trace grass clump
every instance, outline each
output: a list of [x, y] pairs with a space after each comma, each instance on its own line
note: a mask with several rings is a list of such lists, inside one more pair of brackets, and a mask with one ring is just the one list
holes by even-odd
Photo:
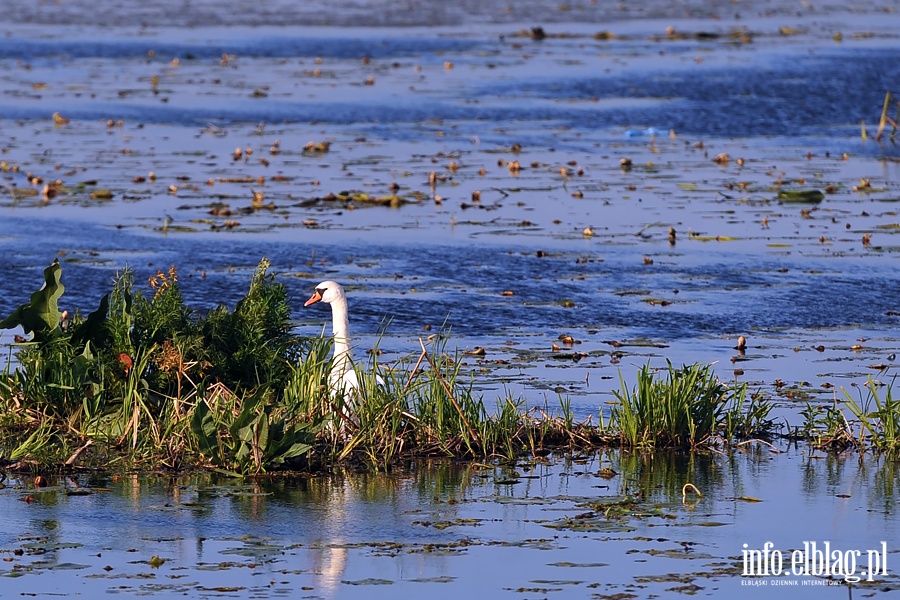
[[838, 452], [843, 451], [855, 445], [854, 435], [843, 412], [836, 402], [831, 406], [815, 406], [809, 403], [800, 413], [804, 420], [803, 425], [792, 432], [790, 438], [808, 441], [815, 448]]
[[[894, 454], [900, 451], [900, 400], [894, 398], [892, 393], [893, 381], [886, 386], [883, 394], [878, 390], [883, 385], [870, 377], [865, 385], [866, 395], [860, 389], [857, 400], [847, 390], [842, 388], [844, 398], [843, 403], [852, 414], [858, 426], [857, 434], [853, 435], [855, 444], [861, 449], [870, 448], [880, 453]], [[847, 435], [852, 435], [851, 425], [844, 419]]]
[[767, 418], [771, 405], [756, 397], [747, 401], [747, 384], [739, 384], [729, 387], [717, 379], [710, 365], [694, 364], [676, 368], [669, 362], [663, 379], [657, 379], [656, 372], [646, 365], [639, 370], [636, 387], [629, 391], [622, 378], [622, 391], [614, 393], [618, 401], [611, 410], [609, 428], [617, 432], [624, 446], [644, 449], [666, 447], [694, 448], [717, 441], [728, 443], [736, 438], [747, 438], [768, 433], [773, 425]]
[[[792, 435], [796, 438], [808, 441], [814, 448], [836, 452], [842, 452], [854, 448], [861, 452], [871, 451], [891, 456], [900, 452], [900, 401], [893, 396], [893, 380], [887, 386], [869, 376], [866, 384], [858, 388], [855, 396], [845, 388], [841, 388], [844, 397], [830, 406], [814, 406], [810, 404], [801, 412], [805, 422]], [[849, 417], [844, 413], [845, 408], [849, 413]]]
[[[389, 367], [378, 363], [376, 351], [367, 369], [358, 369], [358, 377], [362, 384], [359, 394], [352, 399], [352, 412], [345, 398], [331, 398], [326, 395], [308, 394], [300, 398], [300, 409], [310, 415], [322, 415], [328, 423], [324, 437], [333, 445], [336, 460], [352, 457], [375, 469], [387, 469], [400, 458], [435, 456], [466, 458], [502, 457], [514, 458], [527, 453], [538, 454], [546, 447], [558, 448], [589, 445], [597, 441], [587, 425], [577, 425], [562, 419], [543, 415], [538, 419], [524, 411], [523, 401], [509, 396], [498, 399], [496, 409], [490, 410], [483, 398], [473, 392], [473, 380], [464, 381], [460, 357], [446, 351], [447, 336], [442, 332], [434, 337], [429, 348], [420, 340], [421, 354], [404, 357]], [[379, 373], [382, 381], [376, 382], [374, 373]]]

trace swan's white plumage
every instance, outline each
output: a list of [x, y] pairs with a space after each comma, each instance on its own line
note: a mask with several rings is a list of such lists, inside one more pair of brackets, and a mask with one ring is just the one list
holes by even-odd
[[332, 332], [334, 343], [334, 347], [331, 370], [329, 376], [329, 386], [332, 397], [343, 395], [344, 400], [348, 405], [352, 405], [359, 391], [360, 383], [357, 374], [354, 369], [350, 341], [348, 304], [344, 290], [341, 285], [333, 281], [324, 281], [316, 286], [314, 293], [304, 304], [305, 307], [318, 302], [323, 302], [331, 305], [332, 315]]

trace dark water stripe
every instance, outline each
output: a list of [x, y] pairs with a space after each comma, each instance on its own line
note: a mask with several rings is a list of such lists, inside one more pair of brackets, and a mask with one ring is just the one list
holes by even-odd
[[[115, 274], [127, 262], [135, 269], [137, 286], [145, 288], [146, 277], [173, 264], [179, 267], [187, 300], [199, 310], [223, 302], [231, 306], [245, 293], [253, 267], [262, 255], [269, 257], [276, 272], [313, 272], [312, 278], [284, 278], [293, 296], [295, 318], [325, 322], [328, 316], [303, 310], [301, 306], [318, 280], [337, 279], [357, 290], [351, 295], [352, 316], [362, 331], [375, 332], [384, 318], [392, 318], [391, 331], [419, 332], [423, 325], [439, 326], [448, 316], [456, 332], [465, 335], [510, 335], [517, 331], [548, 332], [564, 329], [617, 327], [655, 338], [674, 339], [761, 329], [802, 329], [854, 326], [889, 328], [897, 325], [897, 318], [887, 313], [900, 310], [892, 265], [862, 257], [839, 259], [779, 258], [711, 256], [699, 264], [655, 266], [651, 272], [635, 266], [633, 256], [616, 255], [612, 249], [601, 264], [578, 265], [579, 253], [565, 253], [539, 258], [532, 251], [493, 247], [392, 244], [318, 244], [194, 238], [158, 238], [87, 226], [75, 234], [58, 232], [49, 255], [39, 246], [23, 247], [21, 237], [0, 239], [0, 270], [3, 274], [0, 314], [6, 315], [40, 284], [40, 269], [51, 261], [58, 247], [76, 249], [64, 256], [65, 308], [92, 310]], [[333, 266], [316, 269], [303, 263], [313, 249]], [[39, 223], [18, 223], [19, 236], [38, 235]], [[85, 258], [87, 249], [96, 252], [100, 263], [70, 261]], [[644, 298], [671, 300], [670, 306], [650, 306]], [[367, 256], [375, 261], [371, 267], [355, 266]], [[86, 231], [94, 231], [90, 247], [85, 246]], [[513, 297], [500, 296], [507, 289], [517, 292]], [[575, 303], [573, 308], [562, 307], [563, 299]]]
[[224, 54], [233, 54], [241, 58], [299, 58], [362, 59], [406, 58], [426, 54], [471, 52], [484, 42], [455, 38], [440, 37], [436, 35], [404, 35], [402, 31], [392, 37], [319, 37], [306, 35], [265, 37], [248, 36], [241, 31], [235, 31], [233, 39], [200, 41], [194, 43], [166, 41], [150, 37], [131, 39], [111, 37], [107, 39], [39, 40], [11, 37], [0, 37], [0, 58], [27, 61], [55, 59], [59, 61], [97, 58], [119, 60], [148, 59], [149, 53], [153, 52], [161, 64], [177, 57], [184, 61], [219, 59]]

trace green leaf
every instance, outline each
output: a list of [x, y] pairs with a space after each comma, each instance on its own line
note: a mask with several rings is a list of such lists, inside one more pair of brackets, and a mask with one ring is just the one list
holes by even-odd
[[0, 323], [0, 328], [10, 329], [21, 325], [26, 333], [34, 333], [35, 341], [44, 341], [59, 329], [61, 313], [58, 308], [58, 301], [65, 289], [61, 281], [61, 266], [56, 258], [51, 265], [44, 270], [44, 284], [41, 289], [31, 295], [30, 302], [22, 305]]
[[84, 322], [80, 324], [72, 337], [73, 341], [77, 346], [87, 342], [93, 341], [95, 346], [102, 347], [109, 336], [108, 317], [110, 295], [106, 293], [101, 300], [98, 309], [90, 313]]
[[279, 463], [291, 458], [297, 457], [307, 453], [314, 447], [311, 444], [303, 442], [297, 442], [292, 445], [280, 455]]
[[200, 453], [212, 459], [216, 462], [219, 462], [219, 449], [217, 428], [211, 412], [205, 400], [197, 401], [195, 409], [191, 418], [191, 427], [192, 431], [195, 435]]
[[789, 191], [783, 190], [778, 192], [778, 198], [785, 203], [804, 203], [817, 204], [822, 201], [825, 197], [824, 193], [818, 190], [799, 190]]

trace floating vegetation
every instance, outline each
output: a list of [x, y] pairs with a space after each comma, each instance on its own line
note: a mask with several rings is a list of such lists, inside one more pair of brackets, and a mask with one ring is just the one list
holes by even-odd
[[364, 192], [358, 191], [341, 191], [336, 194], [332, 193], [316, 200], [328, 203], [341, 203], [347, 205], [357, 204], [362, 205], [374, 205], [386, 206], [393, 208], [399, 208], [405, 204], [422, 202], [420, 197], [411, 197], [409, 198], [392, 193], [382, 196], [372, 196]]
[[824, 193], [819, 190], [795, 190], [791, 191], [785, 190], [780, 190], [777, 195], [778, 199], [787, 204], [791, 203], [795, 204], [800, 203], [817, 204], [821, 202], [825, 197]]

